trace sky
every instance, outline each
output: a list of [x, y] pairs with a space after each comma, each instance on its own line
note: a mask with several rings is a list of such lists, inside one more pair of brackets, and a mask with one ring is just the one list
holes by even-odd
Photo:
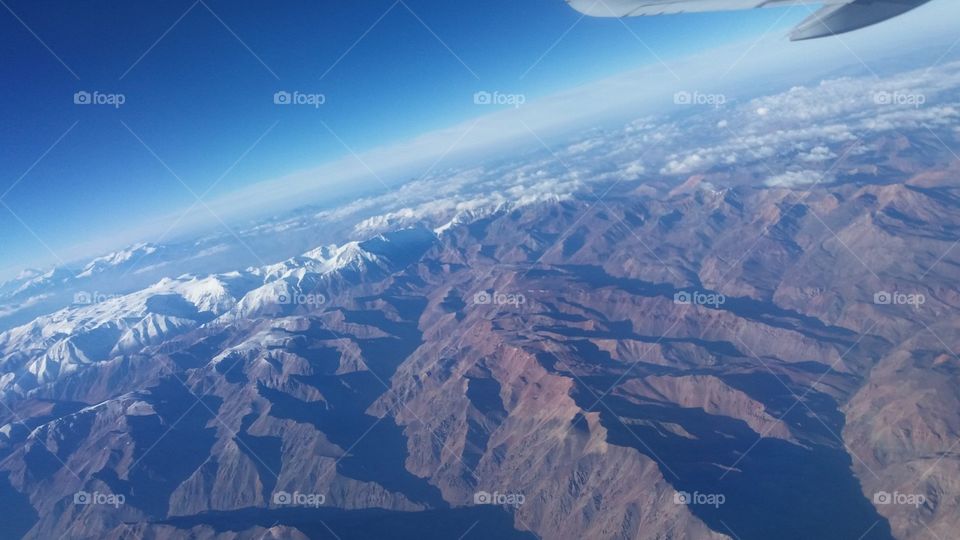
[[[603, 84], [619, 99], [677, 88], [675, 80], [664, 86], [664, 63], [735, 44], [748, 44], [721, 53], [736, 60], [712, 79], [742, 80], [739, 55], [754, 53], [758, 34], [784, 44], [783, 34], [808, 14], [800, 8], [618, 20], [584, 19], [561, 0], [398, 0], [260, 2], [213, 0], [174, 0], [163, 2], [64, 2], [4, 0], [0, 4], [0, 236], [0, 279], [23, 268], [71, 261], [140, 236], [153, 241], [171, 233], [171, 225], [202, 222], [197, 215], [227, 219], [256, 210], [261, 201], [303, 202], [309, 186], [311, 198], [336, 193], [332, 178], [344, 175], [344, 163], [376, 185], [427, 172], [471, 129], [495, 140], [502, 129], [488, 119], [516, 112], [513, 107], [476, 105], [474, 95], [483, 91], [523, 97], [524, 102], [552, 102], [528, 125], [549, 126], [558, 113], [588, 115], [601, 104], [563, 99], [584, 86]], [[322, 104], [276, 105], [277, 91]], [[618, 87], [617, 78], [652, 67], [659, 69]], [[79, 91], [108, 103], [75, 105]], [[703, 62], [686, 67], [702, 72]]]

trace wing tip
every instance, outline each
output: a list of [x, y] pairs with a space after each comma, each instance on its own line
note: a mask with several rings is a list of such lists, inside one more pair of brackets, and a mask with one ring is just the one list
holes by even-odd
[[862, 0], [857, 0], [847, 4], [823, 7], [797, 26], [790, 34], [790, 41], [800, 41], [840, 35], [874, 25], [894, 18], [929, 2], [931, 0], [885, 0], [874, 3]]

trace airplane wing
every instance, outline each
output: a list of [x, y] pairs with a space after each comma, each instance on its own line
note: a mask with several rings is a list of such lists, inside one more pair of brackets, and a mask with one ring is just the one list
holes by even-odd
[[836, 35], [866, 27], [902, 14], [930, 1], [928, 0], [649, 0], [566, 0], [573, 8], [588, 16], [609, 17], [651, 16], [677, 13], [740, 10], [802, 4], [822, 4], [821, 8], [795, 28], [790, 35], [791, 40], [803, 40]]

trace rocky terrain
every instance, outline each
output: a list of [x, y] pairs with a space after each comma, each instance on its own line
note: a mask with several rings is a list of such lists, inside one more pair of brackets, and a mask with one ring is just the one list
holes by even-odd
[[[280, 264], [231, 274], [166, 280], [142, 291], [64, 310], [1, 334], [4, 375], [2, 495], [9, 510], [3, 537], [51, 538], [359, 538], [387, 533], [400, 537], [683, 538], [895, 538], [949, 537], [958, 524], [958, 441], [957, 274], [956, 168], [945, 167], [887, 182], [879, 176], [798, 188], [718, 186], [695, 176], [681, 186], [605, 186], [608, 194], [497, 212], [435, 232], [413, 228], [338, 248], [324, 248]], [[492, 505], [474, 497], [483, 491], [501, 496]]]
[[[735, 109], [663, 123], [639, 119], [616, 133], [590, 133], [565, 148], [448, 177], [452, 185], [415, 182], [401, 189], [401, 200], [426, 193], [419, 206], [398, 207], [374, 198], [264, 226], [230, 249], [256, 251], [271, 239], [305, 249], [260, 263], [206, 272], [172, 273], [171, 257], [219, 251], [210, 238], [191, 246], [139, 245], [76, 268], [27, 273], [0, 287], [8, 314], [0, 326], [0, 498], [5, 510], [0, 537], [106, 539], [400, 538], [887, 539], [953, 538], [960, 523], [960, 348], [960, 249], [960, 160], [950, 149], [957, 141], [959, 64], [899, 79], [933, 85], [929, 107], [863, 111], [862, 83], [844, 79], [752, 101]], [[439, 202], [441, 195], [465, 192], [466, 178], [474, 184], [471, 201]], [[312, 232], [334, 228], [350, 231], [337, 243]], [[701, 129], [697, 144], [689, 144], [680, 125]]]

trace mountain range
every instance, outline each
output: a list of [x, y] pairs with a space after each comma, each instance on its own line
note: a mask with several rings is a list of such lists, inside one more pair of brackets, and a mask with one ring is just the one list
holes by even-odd
[[[0, 498], [8, 511], [0, 529], [3, 538], [419, 538], [892, 539], [949, 538], [960, 526], [960, 373], [957, 276], [960, 265], [960, 159], [949, 149], [960, 137], [956, 88], [960, 66], [950, 63], [931, 75], [911, 73], [892, 80], [937, 84], [927, 108], [898, 107], [858, 113], [856, 83], [843, 79], [767, 97], [686, 120], [639, 119], [616, 131], [583, 133], [574, 143], [508, 160], [412, 183], [390, 205], [375, 197], [335, 209], [310, 209], [283, 220], [189, 242], [143, 244], [73, 267], [28, 272], [0, 288], [8, 312], [0, 337]], [[228, 268], [229, 254], [243, 251], [253, 263]], [[257, 249], [278, 238], [274, 251]]]

